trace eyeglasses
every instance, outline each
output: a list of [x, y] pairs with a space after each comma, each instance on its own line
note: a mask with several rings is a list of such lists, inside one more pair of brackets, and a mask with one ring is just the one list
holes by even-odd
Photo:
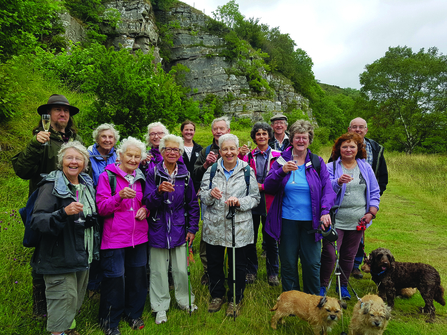
[[73, 159], [77, 162], [79, 163], [80, 162], [84, 162], [84, 159], [82, 157], [68, 156], [64, 156], [63, 159], [67, 161], [72, 161]]
[[172, 153], [179, 154], [180, 150], [179, 148], [173, 148], [167, 147], [163, 147], [162, 150], [163, 150], [167, 153]]
[[155, 133], [155, 132], [153, 133], [149, 133], [149, 136], [152, 137], [158, 136], [159, 137], [163, 137], [164, 134], [165, 136], [165, 133], [163, 132], [159, 132]]
[[277, 121], [273, 122], [273, 125], [280, 125], [285, 124], [285, 121]]
[[350, 129], [356, 130], [357, 129], [362, 130], [366, 128], [366, 126], [360, 125], [361, 126], [357, 126], [353, 125], [355, 126], [350, 126]]

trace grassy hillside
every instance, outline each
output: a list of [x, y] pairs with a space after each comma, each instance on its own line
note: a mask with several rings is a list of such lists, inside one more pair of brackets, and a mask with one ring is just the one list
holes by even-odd
[[[26, 203], [27, 182], [16, 177], [10, 166], [9, 159], [22, 149], [31, 136], [31, 130], [39, 120], [35, 109], [54, 93], [66, 94], [71, 103], [81, 108], [91, 102], [91, 97], [78, 93], [70, 92], [54, 83], [42, 80], [38, 73], [30, 72], [17, 78], [27, 97], [17, 108], [17, 115], [9, 121], [0, 123], [0, 249], [0, 302], [0, 334], [46, 334], [45, 321], [32, 319], [31, 272], [29, 261], [33, 250], [22, 247], [23, 226], [16, 211]], [[447, 157], [436, 155], [417, 155], [409, 156], [393, 153], [386, 153], [390, 176], [390, 183], [382, 199], [379, 213], [371, 228], [366, 231], [366, 247], [368, 252], [377, 247], [386, 247], [392, 250], [398, 261], [427, 262], [437, 268], [445, 285], [447, 280], [446, 209], [447, 197], [445, 191], [447, 180]], [[241, 316], [235, 322], [230, 318], [225, 318], [224, 311], [213, 314], [207, 313], [208, 289], [200, 285], [202, 267], [196, 250], [195, 263], [191, 265], [193, 287], [199, 311], [191, 317], [176, 308], [175, 300], [173, 296], [167, 324], [156, 326], [148, 300], [143, 316], [147, 326], [138, 334], [311, 334], [310, 328], [297, 318], [290, 317], [274, 332], [269, 325], [272, 314], [269, 310], [281, 292], [281, 287], [268, 287], [264, 259], [260, 259], [259, 281], [247, 287]], [[437, 318], [434, 324], [425, 324], [425, 316], [419, 314], [417, 308], [423, 305], [423, 299], [418, 294], [409, 300], [398, 299], [386, 334], [446, 334], [447, 308], [435, 303]], [[78, 330], [81, 334], [96, 335], [102, 334], [97, 325], [98, 300], [86, 300], [77, 318]], [[350, 281], [357, 293], [361, 296], [377, 290], [367, 274], [364, 279]], [[208, 125], [198, 129], [196, 140], [203, 145], [210, 143], [211, 137]], [[243, 145], [249, 138], [249, 128], [234, 131], [240, 138]], [[355, 303], [355, 298], [349, 302], [345, 317], [345, 332]], [[82, 129], [82, 112], [77, 120], [85, 141], [90, 141], [88, 129]], [[122, 334], [134, 334], [126, 324], [122, 323]], [[326, 160], [329, 156], [330, 148], [323, 148], [320, 153]], [[341, 323], [331, 332], [338, 335], [342, 330]], [[333, 287], [328, 294], [336, 296]], [[194, 245], [197, 250], [198, 244], [198, 239]]]

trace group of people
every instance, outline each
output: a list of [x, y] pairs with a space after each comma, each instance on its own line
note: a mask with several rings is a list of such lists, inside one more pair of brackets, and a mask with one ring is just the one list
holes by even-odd
[[[100, 125], [93, 133], [95, 144], [87, 149], [77, 134], [71, 117], [80, 111], [61, 95], [52, 95], [46, 104], [38, 107], [38, 114], [49, 114], [51, 128], [45, 132], [41, 122], [33, 131], [33, 137], [24, 150], [13, 158], [13, 166], [18, 177], [30, 180], [29, 194], [38, 191], [31, 226], [42, 235], [31, 261], [33, 281], [33, 314], [47, 316], [47, 330], [54, 334], [77, 334], [75, 316], [82, 304], [86, 291], [100, 292], [99, 324], [106, 335], [119, 335], [119, 321], [123, 319], [135, 330], [144, 328], [142, 315], [148, 291], [156, 324], [167, 322], [167, 314], [170, 304], [170, 277], [172, 277], [177, 305], [182, 310], [193, 312], [198, 309], [188, 275], [188, 259], [199, 225], [199, 217], [203, 220], [200, 254], [204, 271], [201, 282], [208, 285], [210, 294], [208, 312], [218, 312], [228, 300], [226, 315], [239, 315], [246, 283], [257, 281], [258, 258], [256, 246], [261, 223], [268, 284], [274, 286], [280, 285], [279, 272], [281, 267], [282, 291], [299, 290], [298, 259], [302, 261], [303, 292], [324, 295], [335, 263], [335, 248], [321, 237], [320, 231], [332, 226], [330, 208], [338, 208], [335, 215], [340, 265], [347, 277], [353, 269], [356, 254], [362, 255], [363, 233], [378, 213], [380, 198], [388, 181], [382, 146], [365, 137], [367, 130], [366, 122], [359, 118], [352, 120], [347, 132], [335, 141], [330, 162], [326, 165], [323, 160], [308, 149], [315, 136], [311, 122], [298, 120], [287, 129], [287, 116], [279, 114], [272, 117], [270, 125], [264, 122], [256, 122], [249, 134], [255, 145], [254, 149], [248, 144], [241, 145], [237, 136], [231, 134], [230, 121], [224, 117], [215, 119], [211, 125], [213, 142], [204, 149], [194, 141], [195, 125], [191, 120], [183, 122], [180, 129], [183, 137], [172, 135], [161, 122], [149, 123], [145, 143], [131, 136], [119, 142], [119, 131], [111, 124]], [[350, 298], [346, 280], [342, 276], [341, 291], [343, 298]], [[225, 286], [225, 250], [228, 255], [227, 290]]]

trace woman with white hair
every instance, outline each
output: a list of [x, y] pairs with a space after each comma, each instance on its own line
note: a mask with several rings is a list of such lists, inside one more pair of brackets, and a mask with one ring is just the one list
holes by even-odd
[[[35, 202], [31, 225], [32, 229], [41, 233], [41, 239], [35, 249], [31, 262], [34, 271], [44, 276], [47, 307], [47, 330], [56, 335], [64, 333], [69, 334], [75, 334], [75, 317], [82, 304], [87, 286], [89, 265], [94, 257], [99, 257], [99, 245], [95, 243], [95, 230], [99, 231], [99, 226], [94, 219], [96, 217], [95, 196], [92, 180], [86, 172], [89, 160], [87, 150], [78, 140], [63, 144], [58, 154], [58, 169], [49, 173], [39, 184], [39, 193]], [[86, 217], [85, 223], [78, 220], [81, 216]]]
[[97, 127], [93, 132], [92, 136], [96, 143], [88, 148], [89, 153], [90, 157], [90, 161], [92, 168], [92, 175], [95, 188], [98, 183], [99, 176], [104, 170], [107, 165], [115, 163], [117, 156], [114, 146], [115, 146], [120, 137], [118, 129], [117, 131], [113, 124], [104, 123]]
[[159, 149], [161, 139], [165, 136], [170, 134], [168, 130], [161, 122], [154, 122], [148, 125], [148, 131], [146, 135], [146, 142], [151, 148], [147, 154], [147, 158], [143, 160], [140, 165], [140, 168], [146, 177], [147, 176], [147, 172], [152, 169], [160, 162], [164, 159], [162, 156]]
[[147, 208], [151, 210], [149, 220], [150, 276], [150, 298], [152, 310], [156, 313], [156, 325], [167, 322], [166, 312], [170, 305], [170, 298], [168, 278], [168, 269], [171, 262], [177, 305], [180, 309], [193, 311], [198, 309], [194, 302], [194, 295], [188, 283], [187, 262], [188, 250], [192, 243], [198, 230], [199, 212], [199, 207], [194, 186], [185, 164], [179, 160], [184, 150], [183, 138], [172, 135], [167, 135], [160, 140], [160, 149], [163, 160], [152, 169], [148, 170], [144, 197]]
[[117, 151], [119, 155], [120, 163], [108, 165], [100, 176], [98, 181], [96, 201], [99, 214], [104, 218], [104, 222], [101, 247], [101, 266], [104, 277], [101, 284], [101, 292], [99, 314], [100, 325], [106, 335], [120, 335], [118, 327], [122, 314], [132, 329], [141, 329], [145, 326], [141, 317], [146, 299], [148, 283], [146, 273], [148, 231], [147, 210], [143, 203], [143, 187], [145, 179], [143, 174], [138, 167], [141, 160], [146, 158], [146, 145], [132, 136], [122, 141]]
[[[247, 163], [237, 158], [239, 142], [237, 136], [230, 134], [224, 134], [219, 139], [220, 157], [206, 172], [203, 178], [199, 195], [203, 203], [207, 206], [203, 218], [203, 227], [202, 238], [206, 243], [206, 251], [208, 262], [209, 285], [211, 300], [208, 310], [210, 312], [216, 312], [220, 310], [225, 299], [225, 275], [223, 269], [225, 265], [224, 260], [225, 249], [228, 248], [228, 261], [229, 265], [228, 282], [229, 289], [228, 294], [229, 303], [226, 314], [232, 317], [234, 310], [239, 316], [240, 304], [245, 287], [245, 277], [247, 265], [246, 246], [253, 243], [254, 239], [253, 222], [251, 210], [260, 203], [260, 194], [254, 172]], [[236, 208], [235, 217], [235, 249], [232, 243], [232, 220], [226, 218], [231, 206]], [[236, 262], [235, 266], [236, 272], [236, 293], [231, 282], [233, 275], [233, 252], [235, 252]], [[236, 301], [232, 301], [234, 292], [236, 297]]]

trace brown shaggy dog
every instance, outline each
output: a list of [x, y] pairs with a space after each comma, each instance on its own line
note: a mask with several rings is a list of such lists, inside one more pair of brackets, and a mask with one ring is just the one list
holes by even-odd
[[444, 289], [441, 285], [440, 275], [435, 268], [427, 264], [421, 263], [396, 262], [394, 257], [388, 249], [382, 248], [378, 248], [370, 253], [369, 258], [372, 280], [377, 284], [380, 298], [387, 300], [388, 305], [392, 308], [394, 307], [394, 299], [397, 292], [404, 288], [417, 288], [425, 302], [425, 306], [421, 311], [429, 314], [429, 318], [426, 322], [433, 322], [435, 317], [435, 308], [433, 304], [433, 300], [437, 301], [440, 305], [445, 306], [444, 293]]
[[[397, 296], [401, 296], [403, 298], [411, 298], [417, 291], [417, 289], [415, 288], [405, 288], [398, 291], [396, 292]], [[364, 262], [364, 263], [361, 268], [362, 271], [366, 273], [370, 273], [370, 266], [369, 259], [365, 259]]]
[[335, 298], [327, 297], [325, 302], [321, 304], [319, 303], [324, 299], [320, 296], [307, 294], [299, 291], [289, 291], [281, 293], [276, 304], [271, 310], [276, 312], [271, 321], [271, 327], [275, 330], [280, 319], [282, 323], [286, 322], [282, 318], [292, 314], [308, 322], [311, 326], [315, 335], [326, 335], [333, 325], [338, 321], [342, 314], [341, 307], [346, 308], [346, 303], [340, 302]]
[[358, 301], [353, 310], [353, 314], [349, 328], [349, 335], [382, 335], [387, 326], [389, 320], [391, 316], [391, 308], [387, 306], [379, 296], [375, 295], [366, 295], [361, 300], [363, 301]]

